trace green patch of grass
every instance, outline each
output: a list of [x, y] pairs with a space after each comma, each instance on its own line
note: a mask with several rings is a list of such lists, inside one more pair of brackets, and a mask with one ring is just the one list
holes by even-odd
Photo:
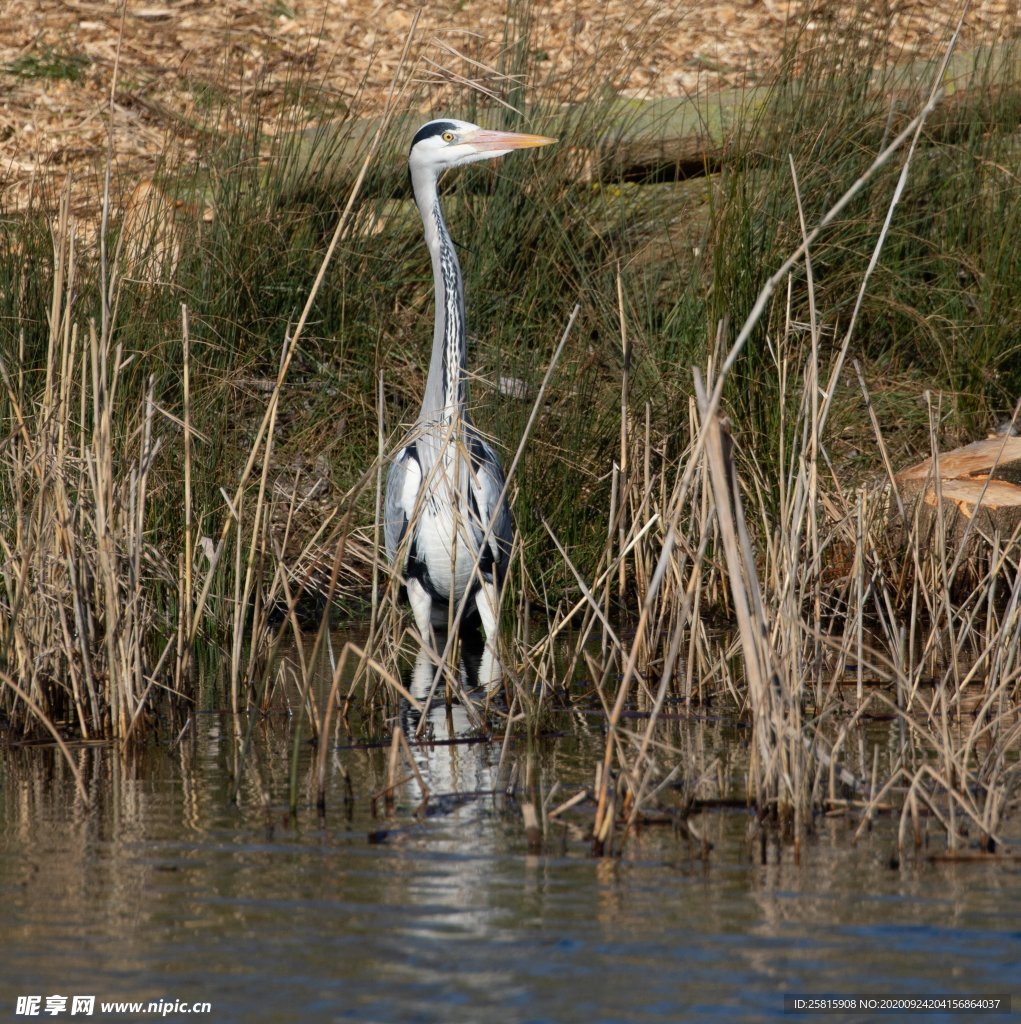
[[8, 73], [21, 78], [76, 82], [81, 81], [86, 71], [91, 65], [91, 60], [86, 54], [75, 52], [66, 52], [49, 45], [43, 47], [40, 51], [25, 53], [3, 67]]
[[232, 102], [232, 98], [228, 90], [217, 84], [203, 79], [190, 78], [186, 83], [195, 103], [196, 110], [203, 114], [213, 114]]

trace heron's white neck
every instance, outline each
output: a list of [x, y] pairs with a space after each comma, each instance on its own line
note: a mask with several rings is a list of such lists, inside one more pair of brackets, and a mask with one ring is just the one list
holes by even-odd
[[440, 207], [436, 175], [427, 170], [412, 174], [414, 195], [424, 224], [426, 242], [431, 256], [434, 277], [435, 315], [433, 343], [420, 420], [440, 420], [446, 422], [466, 416], [467, 390], [466, 370], [467, 334], [462, 275], [453, 243], [445, 224]]

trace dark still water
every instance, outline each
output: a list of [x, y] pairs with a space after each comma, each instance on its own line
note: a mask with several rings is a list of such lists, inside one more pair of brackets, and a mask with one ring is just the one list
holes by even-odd
[[[94, 806], [84, 811], [60, 754], [47, 746], [2, 749], [0, 869], [0, 1013], [9, 1020], [38, 996], [43, 1018], [72, 1020], [72, 996], [94, 996], [94, 1021], [147, 1020], [158, 1016], [101, 1003], [163, 1001], [164, 1020], [446, 1022], [657, 1022], [818, 1018], [784, 1015], [783, 993], [1011, 994], [1021, 1009], [1021, 865], [971, 866], [916, 861], [891, 869], [895, 827], [882, 821], [855, 847], [845, 819], [820, 820], [796, 865], [790, 848], [770, 843], [764, 865], [742, 810], [707, 810], [697, 821], [714, 847], [707, 858], [667, 825], [648, 826], [625, 842], [618, 857], [595, 859], [586, 838], [593, 808], [584, 802], [550, 825], [540, 853], [529, 852], [518, 798], [506, 795], [510, 779], [556, 806], [592, 782], [603, 744], [598, 716], [564, 715], [559, 735], [528, 745], [471, 742], [415, 747], [417, 765], [432, 793], [427, 816], [415, 817], [421, 791], [409, 771], [391, 811], [371, 798], [385, 787], [388, 748], [341, 743], [332, 758], [326, 814], [315, 812], [309, 746], [301, 751], [301, 807], [295, 820], [287, 812], [291, 748], [286, 718], [274, 715], [254, 728], [237, 805], [230, 801], [241, 725], [225, 714], [198, 714], [173, 749], [152, 749], [126, 763], [105, 747], [75, 749]], [[662, 738], [707, 774], [706, 796], [740, 793], [742, 769], [737, 734], [719, 722], [666, 722]], [[436, 712], [435, 740], [470, 739], [470, 729], [456, 710], [452, 717]], [[210, 1003], [209, 1014], [187, 1014], [175, 1003]], [[45, 1014], [50, 996], [68, 997], [64, 1012]], [[972, 1015], [933, 1014], [911, 1019], [968, 1020]], [[846, 1014], [825, 1020], [869, 1020], [868, 1014]]]

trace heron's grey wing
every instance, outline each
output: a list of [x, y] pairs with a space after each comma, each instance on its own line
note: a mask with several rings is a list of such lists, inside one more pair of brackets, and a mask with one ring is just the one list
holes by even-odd
[[397, 453], [388, 471], [384, 501], [384, 540], [388, 559], [393, 563], [416, 508], [422, 477], [421, 467], [415, 444], [409, 444]]
[[502, 583], [509, 563], [513, 534], [513, 525], [507, 500], [499, 500], [504, 487], [505, 479], [498, 457], [490, 445], [480, 437], [472, 436], [470, 444], [473, 470], [471, 490], [474, 508], [480, 528], [477, 532], [477, 539], [480, 543], [485, 530], [493, 523], [487, 543], [479, 558], [479, 570], [485, 578], [492, 577], [499, 587]]

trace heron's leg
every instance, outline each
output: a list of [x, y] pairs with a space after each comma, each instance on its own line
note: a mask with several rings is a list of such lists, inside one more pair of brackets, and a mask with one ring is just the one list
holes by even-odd
[[499, 597], [495, 584], [489, 581], [482, 580], [475, 594], [475, 601], [487, 645], [495, 644], [498, 627]]
[[422, 584], [418, 579], [408, 579], [406, 585], [407, 593], [418, 631], [423, 641], [435, 647], [435, 643], [432, 630], [432, 599]]
[[502, 667], [496, 652], [498, 633], [499, 596], [495, 583], [483, 580], [475, 594], [475, 600], [485, 638], [485, 644], [479, 671], [479, 683], [487, 690], [494, 688], [502, 679]]

